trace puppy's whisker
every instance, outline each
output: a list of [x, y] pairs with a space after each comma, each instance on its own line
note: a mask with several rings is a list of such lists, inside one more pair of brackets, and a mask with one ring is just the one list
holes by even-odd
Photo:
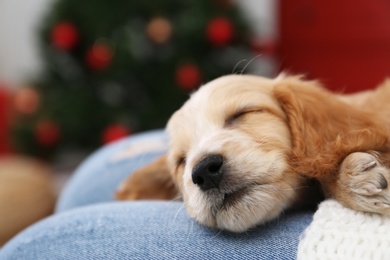
[[246, 68], [256, 59], [262, 56], [262, 54], [259, 54], [257, 55], [250, 60], [244, 67], [241, 71], [241, 75], [244, 73]]
[[217, 238], [222, 232], [222, 230], [219, 230], [219, 232], [217, 232], [217, 234], [211, 238], [213, 239]]
[[179, 200], [182, 200], [182, 196], [178, 196], [170, 200], [168, 201], [170, 202], [175, 202]]
[[177, 218], [179, 213], [186, 207], [186, 203], [183, 203], [177, 211], [172, 222], [174, 223]]
[[187, 240], [192, 238], [190, 237], [192, 236], [190, 236], [192, 232], [194, 226], [194, 222], [192, 219], [190, 228], [187, 238]]
[[[232, 74], [236, 74], [235, 71], [239, 65], [240, 63], [248, 61], [246, 60], [248, 59], [243, 59], [241, 60], [237, 63], [236, 64], [233, 69], [232, 72]], [[242, 71], [240, 69], [239, 71], [238, 69], [237, 74]]]

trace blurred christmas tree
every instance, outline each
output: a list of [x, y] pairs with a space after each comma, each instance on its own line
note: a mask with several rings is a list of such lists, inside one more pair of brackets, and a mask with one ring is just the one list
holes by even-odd
[[122, 0], [113, 1], [108, 0], [58, 0], [44, 21], [41, 36], [41, 50], [45, 67], [44, 72], [31, 84], [31, 88], [22, 89], [16, 95], [16, 109], [19, 113], [14, 127], [15, 145], [21, 151], [38, 155], [48, 155], [66, 146], [75, 146], [85, 150], [92, 149], [133, 132], [164, 127], [169, 117], [188, 97], [188, 93], [203, 83], [222, 75], [231, 73], [236, 64], [241, 60], [253, 56], [250, 51], [251, 35], [238, 7], [228, 0], [201, 1], [197, 0], [136, 1]]

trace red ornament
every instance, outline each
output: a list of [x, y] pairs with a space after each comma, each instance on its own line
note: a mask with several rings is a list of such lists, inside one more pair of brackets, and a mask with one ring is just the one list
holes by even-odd
[[39, 107], [40, 103], [40, 96], [37, 91], [31, 88], [27, 87], [21, 89], [17, 91], [14, 97], [14, 106], [16, 110], [20, 113], [27, 115], [30, 115], [35, 113]]
[[148, 36], [154, 43], [161, 44], [165, 43], [171, 38], [172, 32], [172, 26], [171, 22], [167, 19], [163, 17], [155, 17], [147, 24], [146, 31]]
[[210, 21], [207, 26], [206, 31], [207, 37], [211, 43], [217, 46], [223, 46], [227, 44], [232, 40], [234, 32], [234, 28], [231, 22], [227, 18], [221, 17], [217, 17]]
[[201, 73], [197, 66], [196, 66], [192, 64], [186, 64], [181, 66], [176, 69], [176, 84], [181, 88], [185, 90], [192, 90], [196, 88], [200, 85], [201, 81]]
[[87, 51], [86, 56], [86, 61], [89, 67], [93, 69], [98, 71], [106, 69], [110, 64], [112, 60], [113, 54], [111, 48], [107, 44], [101, 43], [96, 43]]
[[58, 125], [54, 122], [49, 120], [45, 120], [40, 122], [36, 125], [35, 132], [35, 137], [40, 145], [49, 147], [54, 145], [59, 141], [60, 137], [60, 129]]
[[77, 29], [73, 24], [69, 22], [64, 21], [54, 25], [56, 26], [52, 29], [51, 36], [52, 44], [57, 47], [61, 49], [68, 50], [74, 47], [77, 43], [79, 38], [79, 34]]
[[118, 140], [131, 134], [131, 131], [126, 126], [119, 124], [113, 124], [115, 125], [110, 125], [106, 128], [104, 130], [102, 136], [102, 142], [103, 144], [107, 144]]

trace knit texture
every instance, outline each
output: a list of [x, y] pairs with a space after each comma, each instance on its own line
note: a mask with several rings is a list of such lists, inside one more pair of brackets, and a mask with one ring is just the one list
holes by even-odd
[[382, 215], [359, 212], [346, 208], [334, 200], [328, 200], [321, 203], [317, 211], [314, 215], [312, 223], [309, 225], [301, 236], [298, 250], [297, 259], [302, 260], [327, 259], [333, 260], [338, 259], [348, 260], [351, 259], [355, 260], [362, 259], [390, 259], [390, 217], [380, 216]]

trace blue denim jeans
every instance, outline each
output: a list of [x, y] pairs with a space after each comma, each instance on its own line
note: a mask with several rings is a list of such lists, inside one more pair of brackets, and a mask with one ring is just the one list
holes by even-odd
[[311, 221], [313, 213], [308, 211], [290, 212], [284, 214], [274, 221], [241, 234], [209, 229], [200, 225], [188, 216], [182, 202], [160, 201], [116, 202], [113, 198], [114, 191], [118, 184], [134, 170], [148, 163], [166, 150], [166, 137], [162, 131], [154, 131], [137, 135], [104, 147], [88, 158], [77, 170], [59, 198], [56, 214], [37, 223], [18, 234], [0, 250], [0, 259], [149, 259], [295, 259], [300, 234]]

